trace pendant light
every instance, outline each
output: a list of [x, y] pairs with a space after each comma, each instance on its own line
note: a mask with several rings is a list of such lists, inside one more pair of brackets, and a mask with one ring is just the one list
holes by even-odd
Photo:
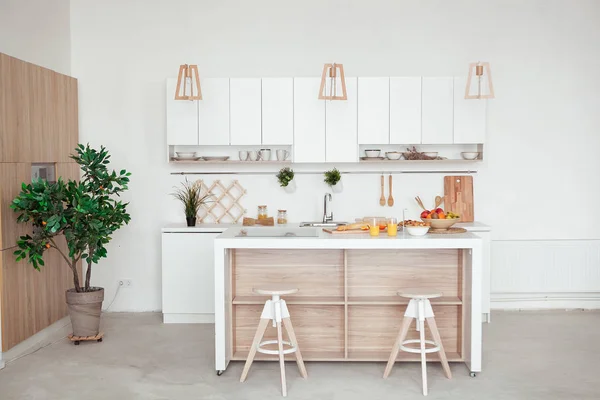
[[175, 96], [175, 100], [202, 100], [202, 96], [198, 70], [198, 65], [186, 65], [180, 65]]
[[[469, 64], [469, 71], [466, 89], [465, 92], [465, 99], [490, 99], [495, 98], [490, 66], [489, 62], [478, 62]], [[472, 86], [476, 87], [476, 91], [472, 93]]]
[[[334, 63], [330, 64], [325, 63], [323, 69], [321, 83], [318, 98], [324, 100], [347, 100], [347, 96], [343, 64], [338, 64]], [[338, 79], [339, 83], [340, 89], [338, 86]]]

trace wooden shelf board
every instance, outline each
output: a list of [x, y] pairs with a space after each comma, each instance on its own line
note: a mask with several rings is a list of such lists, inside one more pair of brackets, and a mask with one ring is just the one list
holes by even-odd
[[459, 159], [455, 159], [433, 160], [390, 160], [386, 159], [382, 160], [379, 160], [360, 160], [359, 163], [387, 163], [391, 164], [402, 163], [468, 163], [479, 162], [484, 161], [481, 159], [469, 160]]
[[224, 164], [228, 165], [239, 164], [264, 165], [286, 165], [291, 164], [291, 161], [276, 161], [278, 160], [270, 161], [241, 161], [237, 160], [215, 161], [193, 160], [178, 160], [170, 159], [170, 163], [187, 164]]
[[[348, 305], [407, 305], [410, 300], [399, 296], [358, 296], [354, 297], [350, 296], [348, 299]], [[430, 299], [431, 305], [462, 305], [462, 300], [457, 297], [441, 297], [439, 298]]]
[[[284, 296], [283, 299], [290, 305], [344, 305], [344, 296]], [[264, 304], [270, 297], [262, 296], [236, 296], [233, 300], [233, 305], [249, 305]]]
[[[346, 361], [344, 358], [344, 351], [303, 351], [301, 347], [302, 356], [304, 361]], [[278, 361], [278, 355], [271, 355], [256, 352], [255, 361]], [[230, 360], [246, 361], [248, 355], [248, 351], [236, 351]], [[295, 354], [294, 353], [285, 355], [285, 360], [295, 360]]]
[[[355, 351], [349, 350], [347, 359], [344, 356], [344, 351], [324, 351], [302, 351], [303, 361], [336, 361], [359, 362], [387, 362], [390, 353], [387, 351]], [[420, 354], [400, 352], [396, 362], [415, 362], [420, 361]], [[255, 357], [256, 361], [278, 361], [278, 355], [270, 355], [257, 353]], [[248, 351], [238, 351], [233, 354], [231, 361], [245, 361], [248, 355]], [[451, 352], [446, 354], [449, 362], [464, 362], [464, 360], [457, 352]], [[439, 357], [435, 354], [429, 354], [427, 357], [427, 362], [439, 362]], [[285, 356], [286, 361], [292, 361], [296, 359], [293, 353]]]

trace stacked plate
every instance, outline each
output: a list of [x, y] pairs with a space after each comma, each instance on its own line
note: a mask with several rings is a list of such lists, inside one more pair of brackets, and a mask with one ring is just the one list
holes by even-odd
[[201, 157], [198, 157], [196, 152], [176, 152], [176, 157], [173, 157], [174, 160], [179, 161], [187, 161], [191, 160], [195, 161], [201, 159]]

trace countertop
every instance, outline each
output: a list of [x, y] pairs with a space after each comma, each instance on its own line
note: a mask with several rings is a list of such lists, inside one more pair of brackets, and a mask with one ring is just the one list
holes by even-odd
[[[160, 230], [164, 233], [220, 233], [225, 231], [230, 228], [235, 227], [241, 228], [242, 224], [199, 224], [194, 227], [189, 227], [184, 223], [173, 223], [165, 226]], [[463, 228], [470, 232], [487, 232], [491, 231], [491, 227], [480, 222], [474, 221], [476, 222], [458, 223], [454, 226]], [[277, 225], [273, 228], [282, 227], [299, 227], [299, 221], [294, 223], [290, 223], [286, 225]]]

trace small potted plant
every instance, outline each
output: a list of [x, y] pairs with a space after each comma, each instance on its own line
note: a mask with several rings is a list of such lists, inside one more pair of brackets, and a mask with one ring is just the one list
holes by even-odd
[[[128, 189], [130, 173], [123, 169], [119, 172], [107, 170], [110, 156], [105, 148], [101, 147], [99, 151], [79, 144], [71, 157], [80, 167], [83, 173], [79, 181], [71, 180], [65, 182], [60, 177], [56, 183], [50, 183], [42, 179], [33, 180], [30, 184], [23, 183], [20, 194], [12, 201], [11, 208], [18, 213], [17, 222], [33, 225], [31, 233], [20, 237], [17, 241], [18, 248], [14, 253], [16, 260], [27, 260], [38, 272], [44, 265], [43, 253], [56, 249], [72, 272], [74, 287], [65, 293], [74, 336], [96, 336], [99, 332], [102, 302], [104, 298], [104, 288], [91, 286], [90, 282], [92, 266], [107, 256], [106, 246], [110, 241], [114, 232], [131, 221], [127, 209], [128, 203], [119, 200], [119, 196]], [[57, 241], [63, 235], [69, 247], [65, 250]], [[80, 261], [87, 265], [84, 278], [78, 267]]]
[[325, 172], [324, 175], [325, 177], [324, 182], [329, 185], [334, 193], [338, 193], [342, 192], [343, 188], [341, 180], [341, 175], [340, 171], [335, 168]]
[[296, 183], [294, 179], [294, 172], [290, 167], [285, 167], [280, 170], [276, 176], [280, 185], [287, 193], [291, 193], [295, 192], [296, 188]]
[[201, 190], [202, 192], [201, 186], [197, 183], [188, 181], [186, 177], [185, 182], [182, 182], [181, 186], [174, 188], [175, 190], [171, 195], [183, 203], [185, 218], [186, 216], [187, 226], [191, 227], [195, 226], [196, 222], [197, 214], [201, 206], [210, 202], [213, 194], [202, 195]]

